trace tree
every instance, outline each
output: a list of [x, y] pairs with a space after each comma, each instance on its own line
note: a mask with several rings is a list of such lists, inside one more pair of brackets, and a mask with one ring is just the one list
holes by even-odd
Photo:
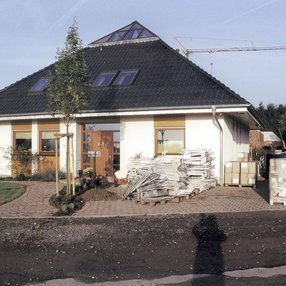
[[285, 105], [281, 104], [277, 105], [271, 103], [266, 106], [264, 106], [261, 102], [256, 109], [257, 113], [258, 112], [266, 127], [266, 128], [270, 129], [274, 131], [278, 134], [281, 134], [284, 141], [285, 143], [286, 137], [286, 103]]
[[50, 74], [48, 89], [49, 101], [49, 106], [53, 116], [59, 113], [66, 127], [67, 142], [66, 155], [67, 189], [67, 193], [71, 194], [70, 183], [70, 145], [69, 138], [70, 140], [69, 126], [75, 119], [76, 115], [80, 113], [82, 109], [86, 106], [89, 100], [91, 85], [88, 76], [87, 68], [82, 51], [82, 42], [78, 34], [78, 29], [76, 25], [75, 19], [73, 25], [69, 27], [69, 30], [65, 42], [65, 46], [62, 50], [58, 49], [57, 53], [54, 73]]

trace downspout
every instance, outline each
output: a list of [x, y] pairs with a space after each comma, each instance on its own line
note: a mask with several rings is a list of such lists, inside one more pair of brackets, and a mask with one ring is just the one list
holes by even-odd
[[217, 117], [216, 111], [216, 107], [214, 106], [212, 106], [213, 121], [214, 125], [218, 127], [220, 132], [220, 164], [219, 181], [219, 185], [223, 185], [223, 171], [224, 167], [223, 160], [223, 129]]

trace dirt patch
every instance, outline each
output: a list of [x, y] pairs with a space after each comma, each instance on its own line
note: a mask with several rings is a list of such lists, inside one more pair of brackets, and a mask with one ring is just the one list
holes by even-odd
[[93, 188], [86, 191], [82, 196], [85, 202], [86, 201], [112, 201], [116, 200], [121, 199], [121, 196], [120, 196], [113, 191], [113, 189], [108, 188], [96, 187], [98, 188]]

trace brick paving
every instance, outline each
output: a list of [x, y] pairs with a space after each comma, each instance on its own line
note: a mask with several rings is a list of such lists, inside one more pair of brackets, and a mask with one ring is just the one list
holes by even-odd
[[[74, 214], [74, 217], [99, 217], [122, 216], [153, 215], [176, 214], [203, 213], [228, 212], [241, 212], [258, 211], [281, 210], [286, 210], [285, 206], [278, 204], [270, 206], [268, 202], [268, 190], [267, 181], [259, 183], [257, 189], [232, 187], [218, 187], [178, 203], [173, 203], [169, 202], [164, 205], [158, 204], [153, 207], [149, 205], [143, 205], [129, 201], [95, 201], [87, 202], [81, 210]], [[51, 217], [57, 210], [49, 204], [49, 198], [55, 191], [55, 183], [37, 182], [23, 182], [27, 187], [26, 193], [12, 202], [0, 206], [0, 217], [14, 218], [19, 217]]]
[[44, 217], [51, 216], [58, 210], [49, 204], [49, 199], [55, 192], [55, 182], [38, 182], [34, 181], [32, 182], [12, 182], [17, 183], [27, 186], [26, 191], [23, 195], [11, 202], [0, 206], [0, 218], [8, 217], [6, 218], [31, 217]]
[[277, 204], [270, 206], [268, 202], [268, 189], [267, 182], [260, 182], [257, 189], [232, 187], [218, 187], [205, 192], [186, 200], [184, 200], [179, 203], [171, 203], [169, 202], [164, 205], [158, 204], [153, 207], [149, 205], [142, 205], [139, 203], [135, 203], [132, 201], [95, 201], [87, 202], [83, 209], [77, 212], [74, 216], [91, 216], [102, 217], [115, 216], [148, 215], [180, 214], [199, 213], [235, 212], [263, 211], [274, 210], [286, 210], [286, 209], [283, 205]]

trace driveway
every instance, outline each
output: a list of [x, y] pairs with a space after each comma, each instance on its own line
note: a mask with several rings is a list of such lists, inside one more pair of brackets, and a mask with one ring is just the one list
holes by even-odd
[[[217, 187], [208, 191], [178, 203], [168, 203], [164, 205], [157, 205], [153, 207], [136, 203], [132, 201], [93, 201], [87, 202], [81, 210], [74, 214], [74, 217], [105, 217], [126, 216], [149, 215], [180, 214], [203, 213], [238, 212], [260, 211], [279, 210], [286, 210], [285, 206], [278, 204], [270, 206], [268, 202], [268, 181], [262, 181], [258, 183], [257, 189], [232, 187]], [[0, 217], [14, 218], [17, 217], [32, 217], [39, 218], [52, 216], [57, 210], [49, 204], [49, 199], [55, 192], [55, 183], [51, 182], [23, 182], [27, 187], [26, 193], [17, 199], [9, 203], [0, 206]]]

